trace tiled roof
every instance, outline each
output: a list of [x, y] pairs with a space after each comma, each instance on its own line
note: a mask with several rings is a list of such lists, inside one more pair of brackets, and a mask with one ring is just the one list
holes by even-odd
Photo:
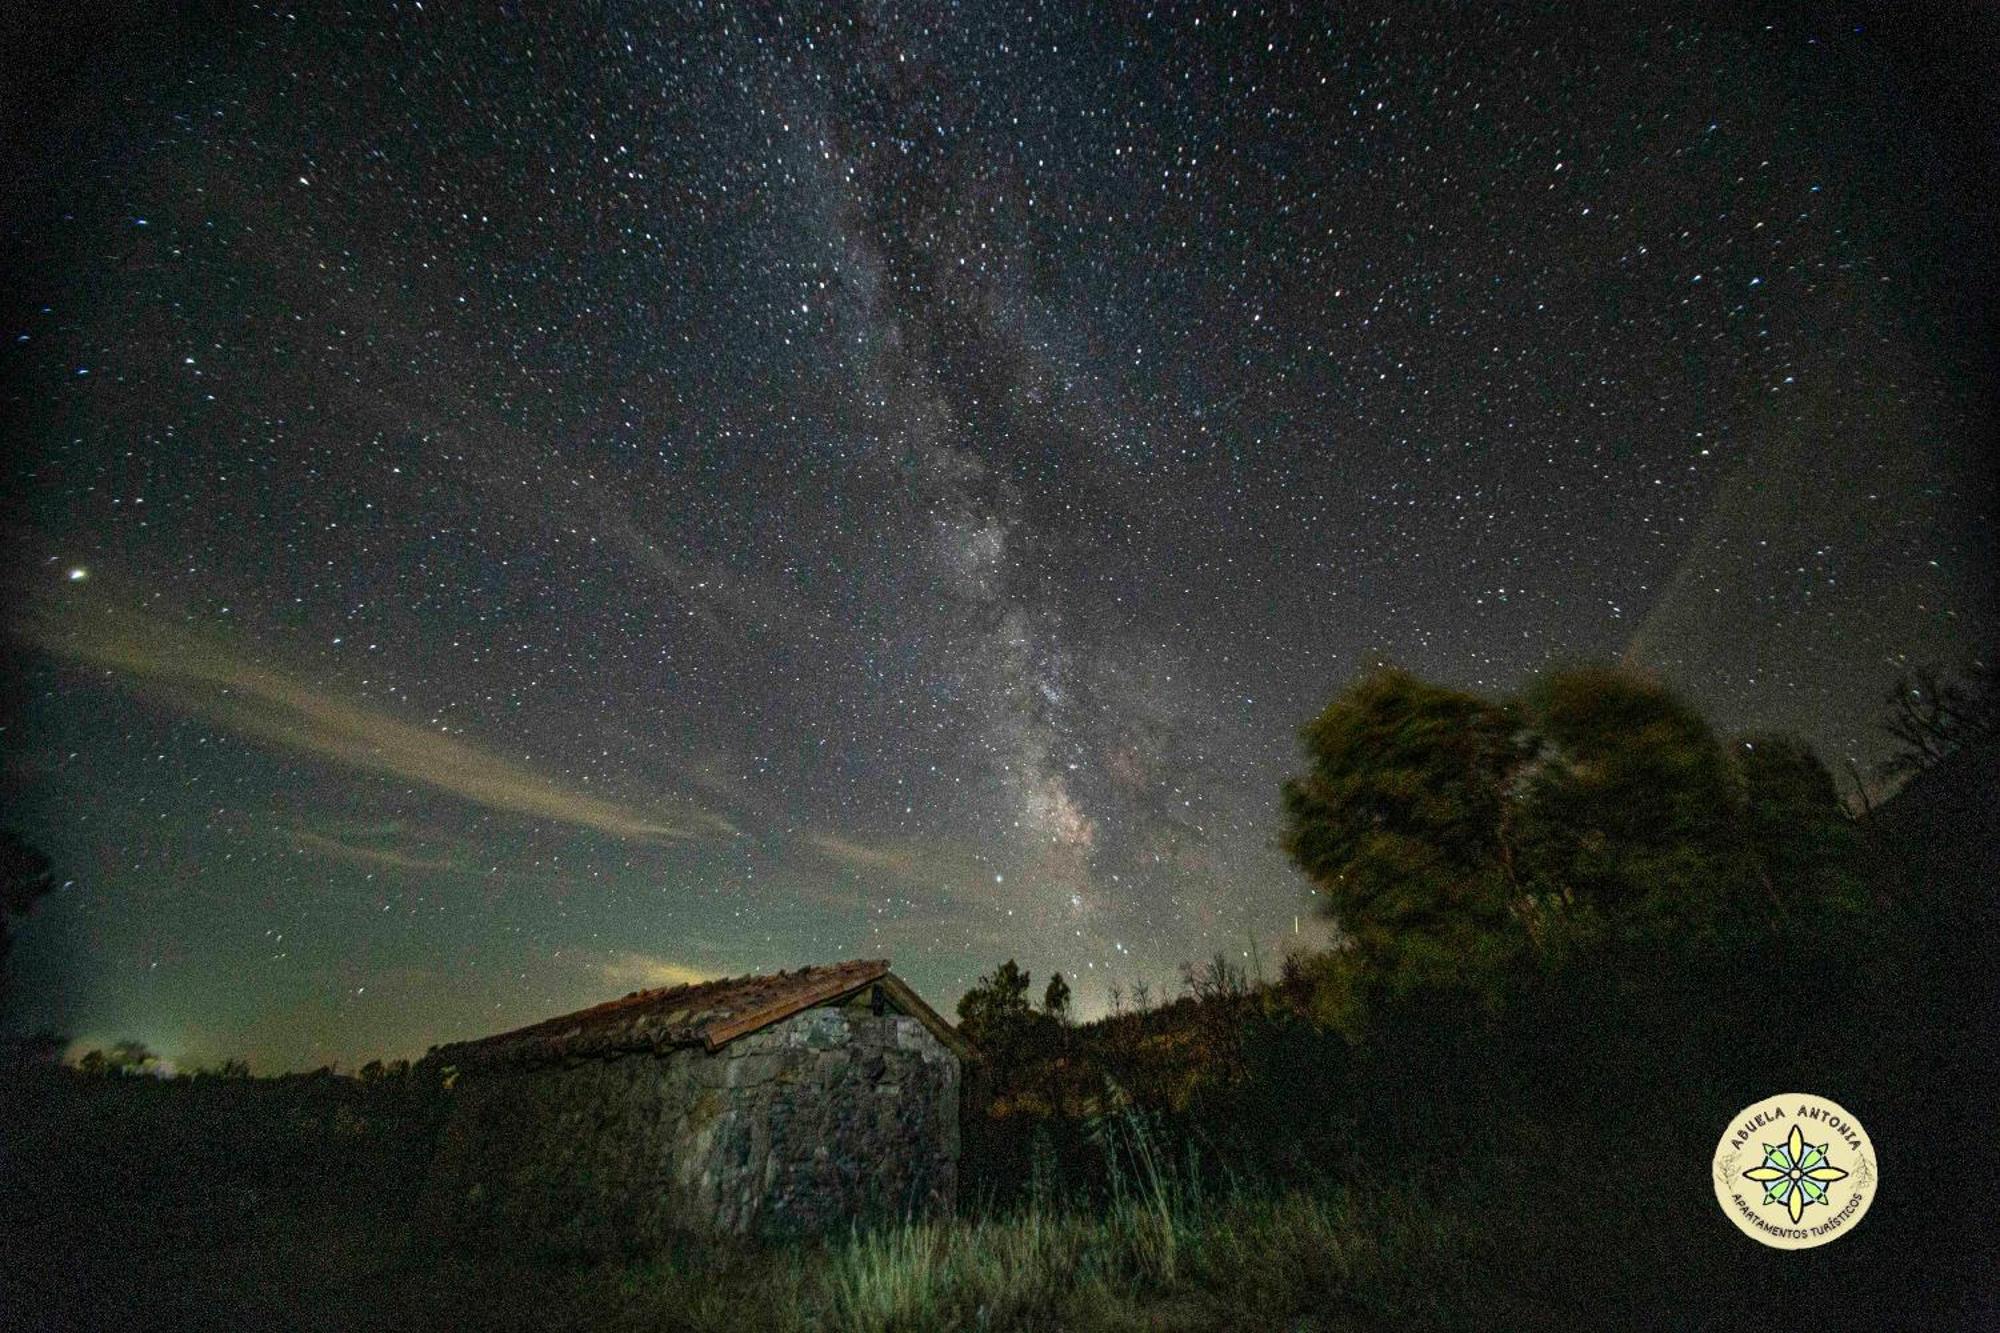
[[[888, 960], [857, 960], [773, 974], [740, 977], [638, 992], [590, 1008], [483, 1039], [442, 1046], [434, 1054], [439, 1061], [459, 1066], [516, 1063], [535, 1064], [696, 1045], [711, 1050], [809, 1007], [838, 999], [889, 975]], [[927, 1026], [942, 1027], [952, 1042], [962, 1042], [937, 1015], [892, 977], [893, 990], [916, 1003]]]

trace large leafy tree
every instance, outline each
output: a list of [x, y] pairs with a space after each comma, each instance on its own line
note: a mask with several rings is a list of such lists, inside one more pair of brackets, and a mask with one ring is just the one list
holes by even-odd
[[1513, 824], [1521, 883], [1534, 902], [1622, 924], [1707, 926], [1746, 888], [1748, 871], [1736, 816], [1734, 784], [1723, 748], [1700, 715], [1659, 683], [1613, 668], [1582, 668], [1551, 674], [1527, 690], [1523, 711], [1539, 757], [1518, 793]]
[[1391, 983], [1436, 983], [1475, 974], [1518, 948], [1522, 937], [1511, 921], [1512, 884], [1502, 834], [1508, 789], [1524, 759], [1511, 709], [1462, 692], [1426, 683], [1404, 671], [1379, 668], [1354, 682], [1302, 731], [1308, 770], [1284, 784], [1285, 848], [1313, 885], [1322, 909], [1340, 924], [1359, 967]]
[[1755, 734], [1738, 739], [1730, 754], [1741, 784], [1743, 832], [1754, 855], [1761, 885], [1776, 911], [1783, 915], [1824, 906], [1852, 910], [1866, 904], [1867, 890], [1861, 871], [1862, 841], [1853, 819], [1841, 800], [1833, 776], [1810, 748], [1795, 738], [1780, 734]]

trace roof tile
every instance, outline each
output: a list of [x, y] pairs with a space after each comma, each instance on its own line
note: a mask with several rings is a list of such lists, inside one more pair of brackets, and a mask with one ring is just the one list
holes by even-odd
[[773, 974], [746, 976], [630, 993], [618, 999], [490, 1037], [439, 1047], [434, 1057], [453, 1065], [536, 1064], [687, 1046], [717, 1047], [803, 1009], [850, 993], [890, 972], [888, 960], [857, 960]]

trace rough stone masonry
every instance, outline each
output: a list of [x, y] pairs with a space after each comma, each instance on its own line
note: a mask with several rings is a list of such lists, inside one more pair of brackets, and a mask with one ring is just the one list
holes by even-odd
[[770, 1236], [805, 1233], [865, 1220], [948, 1212], [955, 1204], [959, 1150], [960, 1055], [923, 1018], [901, 1011], [871, 984], [728, 1040], [714, 1051], [701, 1044], [596, 1052], [545, 1062], [512, 1059], [464, 1068], [448, 1064], [455, 1048], [436, 1053], [450, 1106], [426, 1193], [425, 1213], [433, 1225], [462, 1239], [591, 1253], [645, 1248], [685, 1231]]

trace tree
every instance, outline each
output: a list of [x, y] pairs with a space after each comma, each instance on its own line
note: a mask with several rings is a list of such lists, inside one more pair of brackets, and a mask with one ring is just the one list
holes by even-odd
[[1730, 752], [1741, 786], [1743, 832], [1756, 862], [1760, 881], [1780, 915], [1821, 905], [1850, 910], [1865, 905], [1868, 893], [1861, 872], [1862, 839], [1826, 767], [1803, 741], [1780, 734], [1757, 734], [1738, 739]]
[[1734, 783], [1722, 748], [1699, 713], [1662, 685], [1632, 673], [1608, 668], [1584, 668], [1550, 674], [1527, 690], [1523, 711], [1535, 741], [1539, 760], [1525, 777], [1512, 819], [1518, 883], [1535, 906], [1579, 912], [1604, 922], [1644, 928], [1654, 924], [1706, 926], [1750, 884], [1734, 811]]
[[1311, 882], [1321, 910], [1335, 920], [1364, 970], [1392, 986], [1450, 982], [1502, 959], [1520, 945], [1520, 930], [1509, 908], [1513, 893], [1502, 834], [1505, 796], [1526, 757], [1515, 740], [1516, 722], [1507, 706], [1427, 683], [1397, 668], [1377, 668], [1348, 685], [1301, 733], [1308, 771], [1283, 785], [1284, 848]]
[[1015, 1046], [1033, 1016], [1027, 997], [1031, 983], [1030, 975], [1010, 959], [991, 972], [981, 976], [975, 985], [960, 999], [957, 1010], [961, 1028], [969, 1041], [985, 1050]]
[[1043, 996], [1043, 1013], [1061, 1024], [1070, 1022], [1072, 993], [1070, 987], [1061, 973], [1058, 971], [1052, 974]]
[[54, 1066], [61, 1063], [62, 1056], [69, 1043], [67, 1038], [56, 1032], [46, 1029], [20, 1039], [12, 1044], [12, 1055], [23, 1063], [38, 1066]]
[[1199, 965], [1184, 961], [1180, 968], [1182, 989], [1200, 1004], [1232, 1003], [1248, 996], [1251, 990], [1243, 966], [1233, 963], [1218, 949], [1206, 963]]
[[43, 853], [9, 831], [0, 831], [0, 962], [4, 962], [12, 944], [12, 922], [29, 911], [38, 900], [53, 891], [55, 883], [50, 861]]
[[77, 1067], [80, 1073], [94, 1076], [139, 1074], [149, 1072], [158, 1064], [158, 1058], [143, 1042], [127, 1039], [115, 1043], [108, 1052], [102, 1049], [91, 1049], [79, 1059]]
[[158, 1064], [160, 1058], [141, 1041], [126, 1038], [114, 1044], [107, 1056], [107, 1072], [136, 1075], [151, 1072]]
[[1880, 725], [1899, 746], [1898, 752], [1880, 765], [1880, 773], [1888, 777], [1910, 775], [1927, 769], [1967, 743], [2000, 734], [2000, 669], [1988, 663], [1976, 663], [1954, 677], [1933, 666], [1921, 666], [1901, 676], [1884, 701], [1889, 711]]
[[1302, 732], [1308, 772], [1284, 785], [1285, 846], [1346, 940], [1318, 983], [1320, 1012], [1353, 1015], [1374, 989], [1461, 988], [1493, 1002], [1521, 957], [1563, 958], [1604, 936], [1708, 932], [1730, 921], [1770, 923], [1802, 907], [1862, 901], [1852, 830], [1824, 766], [1797, 740], [1765, 735], [1725, 749], [1698, 712], [1656, 681], [1614, 668], [1580, 668], [1550, 674], [1514, 700], [1494, 702], [1381, 668], [1354, 681]]

